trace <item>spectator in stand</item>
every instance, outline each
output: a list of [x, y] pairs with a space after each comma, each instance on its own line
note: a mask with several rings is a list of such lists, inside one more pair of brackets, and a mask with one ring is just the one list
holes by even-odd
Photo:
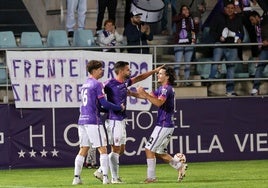
[[117, 4], [117, 0], [98, 0], [98, 10], [96, 26], [97, 27], [96, 30], [98, 34], [98, 31], [102, 29], [103, 21], [106, 8], [107, 6], [108, 12], [108, 19], [113, 21], [116, 22], [116, 12]]
[[66, 26], [68, 34], [68, 37], [73, 37], [74, 29], [76, 25], [75, 17], [75, 13], [77, 9], [78, 20], [77, 21], [77, 29], [84, 29], [85, 27], [85, 23], [87, 7], [87, 0], [67, 0], [67, 9]]
[[[184, 56], [184, 60], [183, 62], [191, 62], [194, 51], [194, 47], [190, 46], [181, 46], [185, 44], [187, 45], [191, 44], [195, 44], [196, 40], [196, 30], [193, 19], [190, 15], [190, 11], [188, 6], [187, 5], [183, 5], [180, 9], [179, 14], [174, 17], [173, 18], [173, 23], [175, 23], [176, 31], [174, 39], [174, 43], [181, 45], [174, 47], [176, 65], [174, 67], [177, 76], [179, 76], [180, 62], [182, 62], [182, 59]], [[190, 75], [190, 64], [185, 64], [184, 73], [184, 80], [188, 80]], [[188, 86], [192, 85], [190, 84], [192, 83], [187, 82], [183, 85]]]
[[[190, 8], [190, 12], [191, 16], [194, 21], [195, 29], [196, 43], [199, 43], [202, 38], [202, 26], [203, 28], [202, 17], [203, 13], [205, 13], [206, 9], [206, 5], [205, 0], [179, 0], [177, 1], [178, 6], [176, 7], [181, 7], [182, 5], [186, 5]], [[195, 48], [192, 57], [192, 61], [198, 61], [196, 58], [196, 52], [195, 54], [196, 49]]]
[[[215, 44], [229, 44], [240, 43], [243, 39], [244, 34], [242, 21], [241, 17], [235, 14], [235, 6], [233, 0], [224, 0], [224, 12], [219, 14], [215, 16], [210, 26], [210, 34]], [[224, 57], [226, 61], [236, 61], [238, 58], [238, 51], [237, 46], [223, 46], [219, 47], [215, 47], [213, 50], [213, 61], [216, 62], [221, 61]], [[229, 96], [238, 96], [234, 91], [234, 80], [228, 80], [226, 83], [226, 95]], [[227, 75], [227, 79], [233, 79], [234, 77], [234, 63], [226, 63]], [[218, 64], [212, 64], [210, 73], [209, 78], [214, 80], [218, 71]]]
[[[257, 39], [260, 45], [259, 46], [260, 52], [258, 60], [268, 60], [268, 19], [264, 17], [262, 18], [257, 11], [252, 11], [250, 14], [249, 18], [253, 26], [254, 25], [255, 26], [257, 37]], [[263, 62], [259, 62], [257, 65], [256, 71], [255, 74], [255, 78], [262, 78], [263, 72], [267, 64], [268, 63]], [[253, 88], [251, 92], [251, 95], [258, 95], [259, 93], [259, 89], [261, 81], [259, 80], [254, 80], [254, 83]]]
[[[201, 31], [202, 23], [202, 15], [206, 10], [206, 5], [205, 0], [178, 0], [177, 7], [181, 7], [183, 5], [187, 5], [190, 9], [192, 19], [193, 18], [195, 26], [195, 28], [198, 28], [197, 31], [198, 32]], [[199, 33], [196, 33], [196, 34], [197, 35]]]
[[[123, 36], [119, 34], [116, 30], [115, 24], [113, 20], [106, 20], [104, 23], [104, 29], [100, 32], [98, 34], [97, 40], [99, 45], [104, 47], [111, 46], [116, 46], [121, 44], [123, 40]], [[116, 49], [114, 48], [103, 48], [103, 51], [108, 52], [116, 52]]]
[[[148, 45], [147, 40], [151, 41], [152, 39], [153, 41], [153, 35], [150, 29], [150, 26], [146, 23], [141, 22], [141, 17], [142, 13], [139, 13], [135, 11], [134, 11], [132, 12], [131, 13], [131, 22], [127, 24], [127, 25], [124, 32], [125, 35], [127, 40], [127, 45]], [[134, 53], [149, 54], [149, 48], [129, 48], [127, 49], [128, 53]]]
[[171, 4], [171, 11], [172, 17], [176, 15], [177, 14], [176, 5], [176, 1], [178, 0], [163, 0], [165, 6], [164, 7], [163, 15], [161, 21], [161, 30], [162, 28], [161, 34], [165, 35], [169, 35], [170, 33], [169, 29], [168, 31], [168, 25], [167, 27], [168, 21], [168, 5]]
[[[256, 0], [235, 0], [235, 12], [240, 15], [242, 16], [243, 24], [248, 34], [249, 40], [249, 42], [256, 43], [256, 35], [254, 27], [251, 23], [249, 19], [249, 16], [252, 10], [251, 3], [252, 1], [253, 5], [255, 5], [257, 4]], [[254, 59], [258, 57], [258, 47], [253, 45], [252, 47], [251, 45], [251, 52], [252, 56]], [[240, 60], [243, 60], [243, 56], [242, 52], [243, 48], [241, 47], [239, 47], [238, 55]]]

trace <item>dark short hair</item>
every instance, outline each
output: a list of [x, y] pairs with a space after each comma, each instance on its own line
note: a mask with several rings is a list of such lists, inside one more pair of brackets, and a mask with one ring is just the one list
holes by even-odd
[[115, 63], [114, 68], [115, 73], [117, 74], [120, 72], [118, 71], [122, 69], [126, 66], [129, 65], [129, 62], [123, 61], [119, 61]]
[[90, 60], [87, 64], [87, 71], [91, 74], [94, 69], [99, 69], [99, 68], [103, 67], [103, 62], [102, 61], [94, 60]]
[[250, 18], [250, 16], [257, 17], [255, 16], [261, 17], [259, 13], [257, 11], [253, 10], [254, 11], [250, 11], [249, 16]]
[[234, 6], [234, 0], [225, 0], [223, 1], [224, 7], [225, 7], [230, 4], [233, 4]]
[[184, 7], [186, 7], [190, 12], [190, 10], [189, 6], [188, 6], [184, 4], [185, 5], [181, 5], [180, 10], [179, 14], [180, 13], [181, 14]]
[[164, 69], [166, 71], [166, 75], [170, 77], [169, 78], [168, 81], [170, 85], [175, 85], [176, 83], [175, 82], [176, 78], [176, 74], [174, 68], [168, 67], [169, 66], [165, 66], [161, 69]]

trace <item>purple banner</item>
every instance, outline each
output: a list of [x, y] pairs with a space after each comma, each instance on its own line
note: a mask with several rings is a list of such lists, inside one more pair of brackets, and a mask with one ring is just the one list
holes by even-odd
[[[268, 136], [267, 127], [268, 117], [265, 110], [268, 104], [268, 98], [237, 98], [231, 99], [225, 98], [219, 99], [187, 99], [177, 100], [177, 111], [175, 115], [176, 128], [169, 146], [169, 153], [174, 154], [178, 152], [185, 153], [189, 162], [206, 161], [235, 160], [268, 159]], [[16, 109], [14, 105], [6, 105], [0, 105], [1, 120], [0, 131], [0, 149], [1, 153], [0, 162], [0, 168], [56, 167], [70, 166], [74, 166], [74, 159], [79, 149], [78, 142], [78, 138], [76, 125], [79, 113], [79, 108], [51, 109]], [[157, 115], [157, 108], [153, 107], [150, 111], [129, 111], [128, 114], [127, 137], [128, 135], [125, 154], [120, 159], [120, 164], [146, 164], [144, 146], [154, 127], [154, 121]]]

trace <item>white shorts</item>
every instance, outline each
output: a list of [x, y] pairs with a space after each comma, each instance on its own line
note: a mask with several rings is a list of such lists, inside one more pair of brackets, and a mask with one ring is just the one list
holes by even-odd
[[167, 153], [167, 147], [170, 141], [170, 139], [174, 131], [174, 128], [169, 128], [165, 127], [155, 126], [155, 127], [149, 139], [146, 144], [145, 148], [151, 151], [159, 154], [163, 154]]
[[125, 120], [120, 121], [116, 120], [106, 120], [105, 124], [107, 132], [109, 144], [111, 145], [118, 146], [125, 145], [126, 143], [126, 125]]
[[107, 146], [107, 139], [104, 127], [103, 125], [87, 124], [85, 125], [78, 125], [78, 131], [80, 147], [84, 146], [88, 146], [93, 148], [97, 148], [103, 146]]

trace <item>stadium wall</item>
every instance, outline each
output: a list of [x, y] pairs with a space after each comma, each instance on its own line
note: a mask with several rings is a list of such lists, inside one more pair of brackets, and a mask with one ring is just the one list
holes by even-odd
[[[171, 154], [182, 152], [186, 154], [188, 162], [215, 161], [247, 160], [268, 159], [268, 136], [267, 127], [268, 117], [265, 110], [268, 102], [267, 98], [246, 97], [244, 98], [225, 98], [185, 99], [177, 99], [175, 119], [176, 127], [168, 149]], [[77, 127], [76, 129], [79, 112], [78, 108], [56, 108], [24, 109], [16, 108], [14, 104], [2, 104], [0, 107], [0, 150], [1, 154], [0, 161], [0, 169], [44, 167], [64, 167], [73, 166], [75, 157], [79, 149], [78, 142]], [[120, 159], [120, 164], [145, 164], [145, 158], [144, 145], [152, 131], [157, 114], [157, 107], [151, 107], [150, 111], [128, 111], [127, 140], [126, 150], [124, 155]]]

